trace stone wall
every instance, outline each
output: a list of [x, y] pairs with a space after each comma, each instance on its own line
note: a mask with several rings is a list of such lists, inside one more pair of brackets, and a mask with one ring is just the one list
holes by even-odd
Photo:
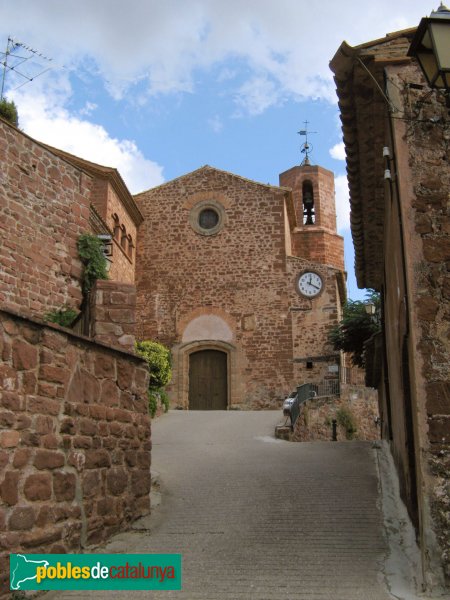
[[0, 118], [0, 225], [2, 241], [0, 245], [0, 304], [18, 310], [25, 309], [34, 315], [41, 316], [47, 311], [60, 308], [66, 304], [79, 309], [82, 297], [80, 282], [82, 267], [77, 253], [76, 242], [80, 234], [89, 231], [90, 177], [80, 170], [57, 156]]
[[91, 320], [91, 336], [96, 341], [134, 353], [136, 319], [135, 315], [136, 297], [136, 289], [134, 285], [105, 280], [97, 280], [90, 294], [91, 302], [90, 316]]
[[56, 326], [51, 326], [2, 310], [0, 316], [0, 396], [0, 591], [5, 592], [9, 584], [8, 554], [19, 552], [75, 552], [88, 545], [100, 542], [149, 511], [150, 469], [150, 424], [147, 406], [148, 371], [139, 357], [94, 342]]
[[[405, 80], [421, 84], [423, 80], [417, 64], [401, 69], [393, 67], [388, 69], [388, 77], [403, 91], [394, 99], [412, 110], [414, 117], [407, 126], [394, 122], [393, 135], [399, 169], [399, 189], [404, 223], [408, 233], [405, 237], [405, 249], [411, 318], [410, 371], [414, 383], [412, 387], [413, 419], [417, 448], [416, 456], [419, 488], [426, 490], [427, 497], [421, 507], [421, 523], [425, 560], [432, 568], [435, 560], [443, 565], [447, 586], [450, 587], [450, 378], [449, 374], [450, 354], [449, 334], [450, 302], [450, 283], [449, 268], [450, 246], [449, 194], [450, 186], [448, 109], [441, 94], [425, 94], [425, 90], [401, 86]], [[436, 548], [434, 535], [430, 535], [430, 530], [435, 532], [438, 543]]]
[[294, 431], [291, 437], [292, 441], [332, 441], [332, 420], [337, 418], [338, 410], [344, 410], [351, 416], [356, 430], [353, 435], [348, 435], [345, 427], [338, 424], [337, 429], [337, 441], [345, 441], [350, 439], [357, 440], [375, 440], [380, 439], [380, 427], [377, 419], [379, 415], [378, 408], [378, 399], [376, 390], [360, 386], [352, 386], [341, 383], [341, 398], [320, 398], [307, 401], [303, 406]]

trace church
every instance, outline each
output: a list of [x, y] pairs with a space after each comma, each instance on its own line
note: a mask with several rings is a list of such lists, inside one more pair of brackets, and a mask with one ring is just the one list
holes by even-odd
[[172, 352], [173, 379], [167, 390], [173, 407], [203, 410], [279, 408], [281, 400], [300, 384], [338, 381], [340, 357], [327, 340], [329, 331], [341, 319], [341, 307], [346, 298], [343, 239], [337, 232], [333, 173], [319, 166], [311, 165], [307, 156], [305, 162], [280, 174], [278, 187], [259, 183], [210, 166], [206, 166], [135, 196], [135, 201], [144, 219], [139, 228], [136, 252], [137, 332], [138, 339], [154, 339], [168, 346]]

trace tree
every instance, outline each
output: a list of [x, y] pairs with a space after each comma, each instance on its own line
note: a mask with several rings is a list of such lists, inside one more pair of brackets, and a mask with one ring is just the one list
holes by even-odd
[[[343, 308], [343, 317], [339, 324], [330, 331], [330, 340], [335, 350], [341, 350], [352, 355], [352, 363], [356, 366], [365, 368], [364, 344], [371, 336], [380, 331], [380, 324], [379, 320], [380, 308], [381, 303], [379, 294], [373, 290], [369, 290], [366, 296], [366, 302], [356, 301], [349, 299]], [[366, 312], [366, 305], [370, 303], [375, 305], [375, 315], [371, 315]]]
[[8, 121], [16, 127], [18, 127], [18, 113], [17, 108], [14, 101], [8, 101], [5, 97], [0, 100], [0, 116], [4, 118], [4, 119]]

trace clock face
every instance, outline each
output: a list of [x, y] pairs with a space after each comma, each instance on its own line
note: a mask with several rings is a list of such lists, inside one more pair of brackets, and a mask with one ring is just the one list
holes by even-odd
[[321, 276], [314, 272], [308, 271], [303, 273], [299, 276], [297, 284], [299, 293], [306, 297], [311, 298], [316, 296], [320, 294], [322, 290], [323, 286], [323, 282]]

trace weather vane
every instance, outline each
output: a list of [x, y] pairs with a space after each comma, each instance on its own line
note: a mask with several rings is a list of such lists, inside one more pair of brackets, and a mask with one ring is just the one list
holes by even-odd
[[318, 133], [314, 131], [308, 131], [308, 126], [309, 122], [304, 120], [305, 129], [299, 130], [298, 134], [305, 137], [305, 141], [301, 147], [301, 151], [305, 156], [300, 166], [310, 165], [309, 155], [312, 153], [313, 147], [308, 141], [308, 135]]

